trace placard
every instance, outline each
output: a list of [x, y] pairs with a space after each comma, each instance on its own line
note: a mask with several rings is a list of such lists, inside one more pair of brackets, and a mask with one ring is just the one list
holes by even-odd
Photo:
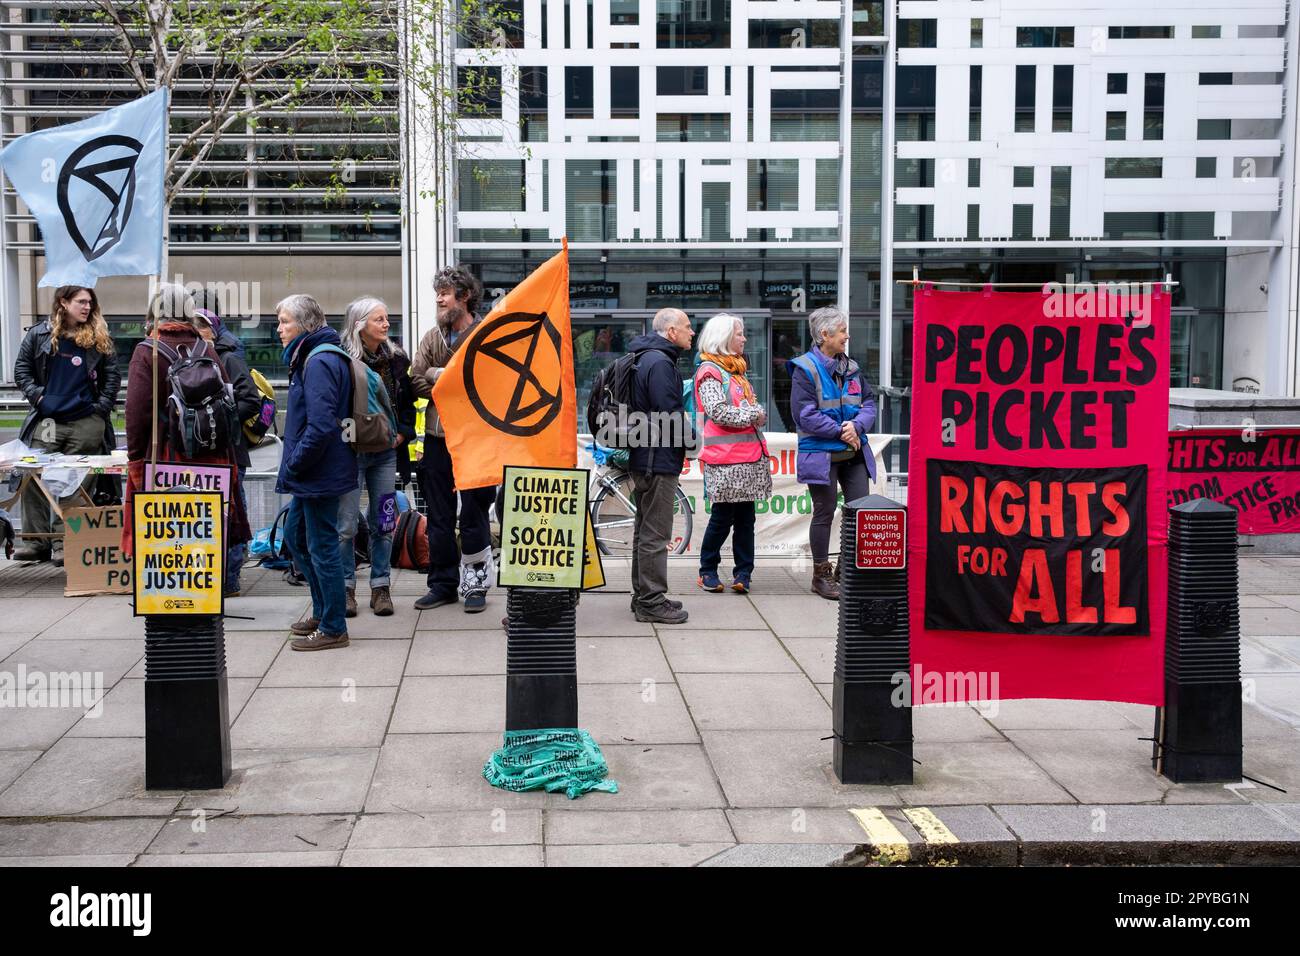
[[130, 558], [120, 548], [123, 522], [123, 505], [88, 508], [69, 508], [64, 511], [64, 565], [66, 573], [65, 596], [80, 596], [100, 594], [131, 594], [132, 564]]
[[581, 589], [584, 585], [584, 556], [589, 519], [587, 501], [589, 473], [581, 469], [506, 466], [503, 470], [504, 493], [501, 534], [501, 558], [497, 585]]
[[226, 552], [222, 516], [222, 496], [216, 492], [137, 492], [133, 498], [134, 572], [134, 615], [219, 615], [223, 613], [223, 577]]
[[586, 519], [584, 564], [582, 590], [590, 590], [603, 587], [606, 583], [601, 555], [594, 533], [594, 525], [588, 508]]
[[900, 570], [906, 568], [906, 510], [900, 509], [862, 509], [856, 512], [856, 544], [855, 567], [864, 570]]
[[145, 461], [145, 491], [167, 491], [176, 487], [188, 487], [195, 491], [214, 491], [221, 494], [225, 504], [231, 500], [234, 468], [227, 466], [217, 466], [175, 462], [157, 462]]
[[1169, 373], [1169, 297], [1157, 288], [1078, 285], [1067, 290], [1049, 283], [1041, 292], [942, 292], [926, 287], [915, 294], [913, 389], [909, 475], [909, 589], [913, 664], [931, 673], [997, 675], [1000, 699], [1032, 697], [1163, 703], [1163, 663], [1167, 576], [1165, 491]]
[[1170, 507], [1199, 498], [1211, 498], [1234, 507], [1238, 512], [1238, 533], [1257, 535], [1300, 532], [1300, 429], [1272, 429], [1259, 427], [1171, 432], [1169, 436], [1169, 470], [1168, 503]]

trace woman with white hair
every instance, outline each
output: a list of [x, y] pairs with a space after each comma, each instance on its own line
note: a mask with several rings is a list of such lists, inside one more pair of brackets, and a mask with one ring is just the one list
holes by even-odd
[[755, 500], [771, 496], [772, 480], [766, 443], [761, 430], [767, 415], [746, 378], [747, 366], [743, 353], [746, 340], [742, 318], [724, 312], [711, 318], [699, 333], [697, 366], [694, 381], [697, 433], [703, 438], [699, 457], [703, 468], [706, 497], [710, 503], [710, 518], [701, 547], [699, 586], [709, 592], [725, 591], [717, 572], [721, 558], [721, 549], [729, 534], [732, 540], [734, 570], [731, 589], [741, 594], [750, 591], [754, 562]]
[[[346, 617], [357, 615], [354, 539], [359, 525], [361, 486], [366, 487], [369, 499], [368, 520], [370, 557], [370, 607], [376, 616], [388, 616], [394, 613], [390, 590], [391, 570], [392, 528], [380, 531], [385, 516], [381, 512], [381, 506], [395, 507], [397, 450], [415, 438], [415, 395], [409, 374], [410, 358], [388, 338], [390, 324], [387, 308], [382, 299], [366, 296], [353, 301], [347, 308], [342, 335], [344, 349], [377, 373], [383, 381], [399, 423], [395, 447], [381, 452], [357, 453], [358, 489], [342, 497], [340, 504], [340, 548], [346, 595]], [[396, 513], [394, 509], [389, 516], [395, 522]]]
[[840, 488], [848, 502], [869, 494], [870, 480], [875, 477], [875, 460], [869, 452], [864, 453], [866, 435], [877, 419], [875, 402], [857, 363], [846, 354], [849, 336], [847, 315], [838, 308], [828, 307], [812, 311], [808, 319], [813, 347], [788, 363], [791, 379], [791, 413], [798, 433], [797, 480], [808, 485], [814, 507], [809, 536], [814, 568], [811, 591], [828, 600], [839, 600], [838, 565], [834, 570], [829, 560], [830, 532]]

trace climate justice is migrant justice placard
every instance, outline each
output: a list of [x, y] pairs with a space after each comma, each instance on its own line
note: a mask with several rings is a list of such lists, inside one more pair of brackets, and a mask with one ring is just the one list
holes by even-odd
[[1268, 429], [1261, 426], [1233, 429], [1171, 432], [1169, 436], [1169, 471], [1168, 502], [1171, 507], [1197, 498], [1211, 498], [1234, 507], [1238, 512], [1238, 532], [1244, 534], [1300, 533], [1300, 429]]
[[931, 672], [996, 672], [1001, 698], [1035, 697], [1161, 703], [1166, 577], [1165, 448], [1168, 409], [1169, 297], [1158, 289], [1125, 297], [1049, 287], [1043, 292], [939, 292], [925, 286], [915, 297], [912, 421], [909, 474], [909, 587], [913, 663]]
[[219, 615], [223, 613], [223, 579], [225, 556], [222, 498], [218, 492], [137, 492], [133, 498], [135, 615], [180, 614]]

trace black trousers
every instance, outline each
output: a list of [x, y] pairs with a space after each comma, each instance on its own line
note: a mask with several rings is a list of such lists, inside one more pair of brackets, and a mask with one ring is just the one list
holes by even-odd
[[[422, 494], [425, 499], [430, 561], [427, 583], [429, 590], [441, 596], [455, 597], [459, 585], [462, 554], [471, 563], [488, 559], [491, 547], [489, 511], [496, 498], [496, 486], [467, 490], [456, 494], [451, 461], [444, 438], [426, 435], [424, 439], [424, 451], [419, 467]], [[456, 541], [458, 496], [460, 505], [459, 516], [460, 547]]]

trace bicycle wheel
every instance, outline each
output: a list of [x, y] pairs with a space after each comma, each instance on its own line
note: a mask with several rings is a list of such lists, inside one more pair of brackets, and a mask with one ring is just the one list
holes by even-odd
[[[631, 475], [625, 472], [613, 472], [600, 476], [597, 480], [601, 487], [591, 506], [592, 521], [597, 544], [603, 554], [624, 557], [632, 554], [636, 509]], [[668, 552], [676, 554], [685, 553], [689, 548], [693, 526], [693, 512], [689, 499], [680, 487], [675, 488], [673, 524], [667, 547]]]
[[668, 547], [671, 554], [683, 554], [689, 549], [693, 527], [693, 510], [688, 497], [679, 485], [675, 490], [673, 526]]

